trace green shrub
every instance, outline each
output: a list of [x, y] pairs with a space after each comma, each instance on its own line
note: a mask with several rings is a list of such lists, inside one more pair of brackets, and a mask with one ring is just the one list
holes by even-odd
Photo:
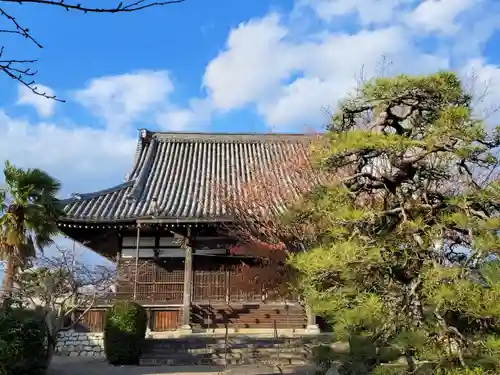
[[11, 310], [9, 311], [0, 311], [0, 375], [40, 375], [45, 373], [48, 366], [47, 359], [48, 333], [43, 318], [33, 311], [25, 310]]
[[496, 374], [492, 371], [490, 371], [477, 367], [473, 368], [467, 369], [459, 369], [449, 370], [441, 373], [441, 374], [448, 375], [492, 375]]
[[107, 310], [105, 318], [104, 333], [104, 350], [109, 363], [115, 365], [135, 365], [139, 363], [142, 352], [142, 347], [144, 342], [147, 323], [147, 315], [145, 309], [139, 304], [132, 302], [122, 302], [116, 304]]
[[333, 350], [330, 346], [326, 345], [318, 345], [320, 346], [313, 347], [312, 350], [312, 357], [315, 364], [319, 367], [325, 370], [329, 368], [333, 359], [334, 354]]

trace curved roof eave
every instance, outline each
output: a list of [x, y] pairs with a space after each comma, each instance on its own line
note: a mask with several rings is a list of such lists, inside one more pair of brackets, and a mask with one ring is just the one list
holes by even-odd
[[86, 223], [93, 224], [99, 224], [132, 223], [130, 222], [139, 223], [166, 223], [171, 224], [175, 223], [184, 224], [191, 224], [231, 222], [233, 221], [230, 216], [224, 217], [208, 217], [192, 218], [159, 216], [157, 217], [145, 217], [113, 218], [96, 218], [94, 219], [65, 217], [59, 218], [58, 222], [63, 223], [75, 223], [82, 224]]
[[73, 193], [70, 198], [62, 199], [58, 199], [58, 203], [59, 202], [66, 205], [84, 200], [89, 200], [105, 195], [116, 192], [123, 189], [134, 186], [135, 180], [130, 180], [114, 186], [110, 188], [103, 189], [98, 191], [86, 193]]

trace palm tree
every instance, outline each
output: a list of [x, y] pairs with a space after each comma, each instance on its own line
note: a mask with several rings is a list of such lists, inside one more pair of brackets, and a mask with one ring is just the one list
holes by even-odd
[[3, 284], [4, 296], [4, 306], [8, 306], [14, 285], [15, 276], [18, 269], [24, 267], [27, 261], [35, 257], [37, 248], [43, 252], [43, 248], [52, 243], [52, 239], [58, 232], [57, 219], [64, 214], [56, 196], [60, 188], [60, 183], [47, 173], [39, 169], [19, 169], [6, 161], [4, 170], [5, 182], [5, 187], [0, 187], [0, 260], [6, 261]]

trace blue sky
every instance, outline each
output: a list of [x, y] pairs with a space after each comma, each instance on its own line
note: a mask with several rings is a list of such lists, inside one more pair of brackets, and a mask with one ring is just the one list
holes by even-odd
[[[0, 130], [0, 160], [8, 159], [19, 166], [44, 168], [63, 182], [62, 196], [105, 188], [121, 182], [132, 162], [138, 128], [145, 127], [152, 130], [219, 131], [304, 131], [308, 126], [319, 128], [326, 120], [323, 109], [334, 109], [338, 100], [355, 87], [362, 68], [366, 76], [402, 73], [426, 73], [444, 69], [456, 70], [480, 94], [488, 85], [488, 94], [478, 105], [478, 111], [495, 107], [500, 97], [500, 54], [497, 50], [500, 40], [500, 2], [488, 0], [279, 0], [271, 1], [187, 0], [183, 3], [130, 14], [84, 14], [36, 4], [10, 4], [6, 9], [45, 46], [40, 50], [26, 40], [2, 35], [2, 45], [6, 46], [5, 58], [39, 58], [37, 81], [67, 103], [59, 103], [32, 95], [0, 74]], [[114, 4], [109, 0], [90, 0], [86, 4]], [[487, 121], [500, 120], [500, 116], [493, 112]], [[97, 260], [90, 252], [85, 258]]]

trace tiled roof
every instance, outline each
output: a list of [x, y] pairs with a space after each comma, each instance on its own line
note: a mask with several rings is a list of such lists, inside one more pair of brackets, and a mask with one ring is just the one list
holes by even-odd
[[153, 217], [174, 221], [193, 220], [213, 221], [230, 218], [218, 198], [214, 186], [227, 184], [232, 187], [236, 187], [252, 178], [256, 170], [265, 170], [276, 167], [277, 161], [285, 160], [298, 153], [304, 153], [311, 136], [296, 134], [213, 134], [191, 133], [155, 133], [142, 130], [139, 140], [134, 164], [126, 182], [108, 189], [88, 194], [74, 194], [72, 198], [64, 201], [67, 216], [64, 220], [101, 222]]

